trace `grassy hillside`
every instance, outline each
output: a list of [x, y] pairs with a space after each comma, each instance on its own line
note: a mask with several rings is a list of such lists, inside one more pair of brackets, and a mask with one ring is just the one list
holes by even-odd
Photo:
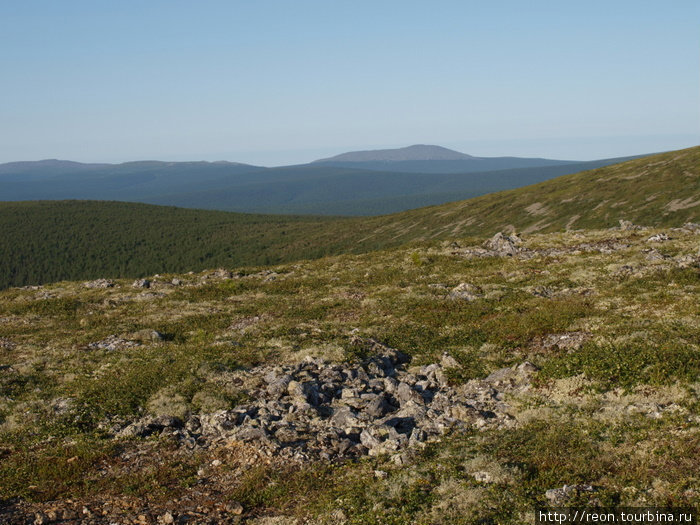
[[444, 239], [456, 236], [483, 235], [505, 229], [513, 229], [524, 233], [553, 231], [569, 229], [609, 227], [617, 224], [620, 218], [641, 224], [661, 226], [700, 220], [700, 146], [677, 151], [670, 152], [561, 177], [527, 187], [487, 195], [464, 201], [423, 208], [389, 216], [367, 219], [364, 240], [389, 240]]
[[[62, 282], [35, 289], [0, 290], [0, 522], [12, 525], [47, 522], [83, 523], [190, 524], [441, 525], [534, 523], [534, 508], [552, 506], [699, 507], [700, 428], [697, 379], [700, 372], [698, 234], [689, 228], [561, 232], [528, 235], [513, 256], [483, 255], [482, 239], [457, 239], [253, 270], [233, 277], [213, 272], [152, 278], [151, 289], [134, 289], [130, 280], [115, 280], [110, 288], [88, 288], [79, 282]], [[387, 378], [377, 379], [379, 361], [361, 360], [387, 353], [376, 340], [413, 358], [397, 377], [415, 376], [397, 388], [385, 364]], [[413, 424], [431, 425], [434, 417], [423, 412], [422, 403], [453, 415], [430, 439], [418, 434], [403, 447]], [[324, 439], [325, 458], [293, 457], [286, 453]], [[255, 410], [280, 380], [282, 399]], [[354, 444], [359, 457], [341, 457], [341, 437]], [[320, 391], [334, 397], [317, 412], [311, 394]], [[379, 394], [390, 405], [368, 414]], [[332, 424], [356, 413], [356, 424]]]
[[83, 279], [101, 277], [135, 277], [158, 272], [198, 270], [220, 266], [226, 267], [275, 263], [341, 253], [358, 253], [420, 240], [491, 235], [497, 231], [513, 229], [525, 233], [614, 226], [621, 218], [645, 225], [664, 226], [700, 219], [700, 148], [696, 147], [623, 163], [563, 177], [524, 188], [487, 195], [473, 199], [383, 216], [366, 218], [335, 218], [252, 215], [111, 202], [26, 202], [0, 203], [0, 287], [69, 279]]

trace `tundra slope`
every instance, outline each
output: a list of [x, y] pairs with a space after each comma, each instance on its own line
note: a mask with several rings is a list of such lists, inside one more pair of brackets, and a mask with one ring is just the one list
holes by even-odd
[[0, 291], [0, 378], [3, 395], [0, 435], [1, 518], [10, 523], [63, 521], [69, 523], [417, 523], [521, 523], [531, 521], [536, 505], [696, 506], [700, 503], [698, 385], [700, 370], [700, 319], [695, 298], [700, 290], [699, 225], [688, 224], [670, 228], [643, 228], [624, 221], [619, 228], [523, 235], [499, 234], [488, 240], [457, 239], [263, 268], [224, 269], [183, 275], [157, 275], [144, 280], [70, 282]]

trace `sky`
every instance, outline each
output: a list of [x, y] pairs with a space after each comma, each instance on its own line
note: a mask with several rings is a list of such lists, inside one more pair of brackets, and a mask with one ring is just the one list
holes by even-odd
[[144, 159], [177, 160], [229, 160], [269, 166], [301, 163], [351, 150], [437, 144], [477, 156], [515, 155], [582, 160], [664, 151], [700, 144], [700, 3], [696, 0], [590, 0], [575, 2], [555, 0], [426, 1], [230, 0], [61, 0], [0, 0], [0, 162], [57, 158], [89, 162], [119, 162]]

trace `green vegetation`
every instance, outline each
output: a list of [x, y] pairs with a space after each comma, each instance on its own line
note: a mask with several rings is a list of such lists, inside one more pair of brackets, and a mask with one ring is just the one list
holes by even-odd
[[195, 210], [130, 203], [82, 201], [0, 203], [0, 287], [42, 283], [67, 279], [88, 279], [102, 277], [135, 277], [167, 272], [197, 271], [212, 267], [269, 264], [292, 259], [319, 257], [330, 253], [333, 248], [324, 246], [322, 239], [331, 237], [324, 230], [335, 221], [329, 218], [266, 216]]
[[[697, 235], [688, 229], [613, 230], [537, 233], [525, 237], [523, 257], [477, 257], [465, 249], [479, 247], [483, 239], [437, 240], [358, 255], [343, 255], [270, 267], [241, 269], [233, 278], [208, 272], [177, 276], [183, 283], [172, 285], [173, 273], [153, 278], [151, 289], [134, 289], [129, 279], [116, 279], [114, 288], [88, 289], [82, 283], [61, 282], [34, 289], [8, 289], [0, 293], [0, 499], [20, 498], [36, 508], [51, 500], [74, 500], [98, 509], [120, 502], [170, 502], [209, 490], [216, 500], [241, 503], [245, 520], [268, 515], [314, 520], [318, 523], [379, 524], [524, 523], [536, 506], [547, 505], [546, 491], [567, 484], [591, 485], [595, 491], [578, 493], [572, 503], [599, 505], [695, 505], [700, 503], [698, 408], [700, 365]], [[514, 422], [512, 428], [477, 430], [453, 434], [416, 452], [408, 464], [399, 465], [384, 455], [336, 465], [325, 462], [299, 464], [247, 456], [235, 445], [193, 452], [174, 445], [167, 436], [114, 440], [109, 430], [146, 415], [206, 414], [237, 405], [247, 399], [246, 370], [259, 364], [293, 363], [314, 355], [338, 362], [362, 357], [368, 350], [351, 344], [352, 337], [373, 338], [410, 354], [413, 364], [433, 363], [449, 352], [457, 364], [447, 374], [454, 387], [527, 360], [539, 368], [529, 388], [505, 398]], [[108, 349], [90, 345], [112, 336], [141, 344]], [[463, 299], [449, 294], [463, 282], [481, 291], [475, 299]], [[162, 340], [138, 339], [142, 330], [158, 330]], [[647, 239], [662, 232], [671, 238], [659, 243]], [[650, 248], [673, 256], [649, 258]], [[211, 461], [223, 462], [214, 473]]]
[[88, 279], [100, 277], [138, 277], [156, 273], [194, 271], [221, 266], [231, 267], [278, 263], [344, 253], [360, 253], [419, 241], [490, 235], [500, 230], [515, 229], [526, 233], [615, 226], [621, 218], [649, 226], [677, 225], [700, 218], [700, 147], [630, 161], [559, 178], [532, 186], [452, 203], [384, 216], [364, 218], [301, 217], [239, 214], [111, 202], [60, 201], [0, 203], [0, 287], [43, 283], [66, 279]]

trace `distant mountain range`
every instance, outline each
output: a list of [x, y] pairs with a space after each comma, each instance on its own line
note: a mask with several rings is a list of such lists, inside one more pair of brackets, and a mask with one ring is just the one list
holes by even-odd
[[258, 213], [345, 215], [381, 215], [428, 205], [443, 203], [540, 182], [558, 176], [617, 163], [632, 157], [583, 162], [511, 157], [479, 158], [437, 146], [415, 145], [400, 149], [352, 152], [302, 165], [267, 168], [232, 162], [178, 162], [142, 161], [117, 164], [85, 164], [55, 159], [32, 162], [16, 162], [0, 165], [0, 201], [81, 199], [137, 202], [195, 208]]

